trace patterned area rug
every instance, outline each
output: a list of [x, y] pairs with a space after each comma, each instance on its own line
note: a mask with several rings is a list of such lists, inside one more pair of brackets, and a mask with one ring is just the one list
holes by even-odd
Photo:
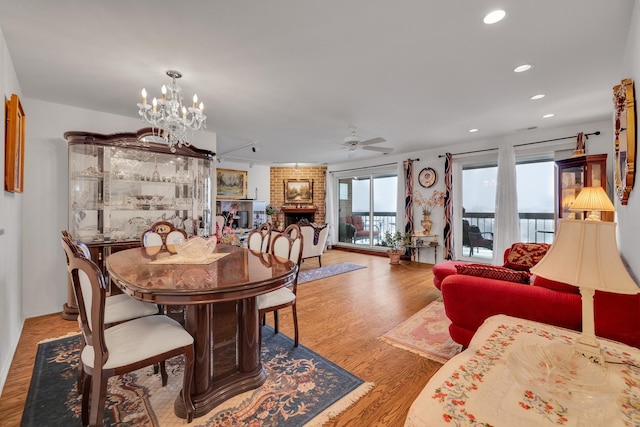
[[[347, 408], [368, 392], [372, 386], [303, 346], [295, 348], [291, 339], [281, 334], [274, 334], [273, 329], [265, 325], [263, 332], [262, 362], [267, 372], [267, 380], [261, 387], [241, 394], [223, 403], [204, 416], [194, 419], [189, 427], [238, 426], [318, 426]], [[40, 343], [21, 426], [80, 426], [80, 399], [76, 391], [76, 377], [80, 339], [79, 335]], [[181, 388], [183, 371], [180, 356], [166, 361], [169, 380], [166, 387], [161, 387], [160, 374], [154, 374], [151, 366], [126, 375], [111, 378], [109, 382], [104, 424], [111, 426], [186, 426], [186, 421], [175, 416], [173, 412], [174, 402]]]
[[380, 339], [390, 344], [413, 352], [440, 363], [445, 363], [462, 350], [462, 346], [454, 342], [449, 335], [448, 329], [451, 322], [446, 316], [442, 300], [436, 300], [383, 336]]
[[298, 284], [309, 282], [332, 276], [341, 274], [360, 269], [367, 268], [364, 266], [347, 262], [340, 263], [310, 270], [302, 271], [299, 274]]

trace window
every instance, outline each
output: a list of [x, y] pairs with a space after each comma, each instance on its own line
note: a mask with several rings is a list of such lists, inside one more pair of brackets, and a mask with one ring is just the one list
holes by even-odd
[[382, 172], [363, 174], [338, 179], [339, 234], [338, 238], [339, 242], [361, 246], [372, 247], [380, 244], [385, 232], [389, 231], [395, 232], [397, 214], [396, 210], [397, 194], [397, 175], [394, 169], [394, 172]]
[[[492, 246], [487, 240], [492, 239], [494, 227], [497, 179], [497, 166], [492, 164], [462, 166], [462, 201], [463, 211], [462, 256], [489, 259], [493, 257]], [[554, 162], [550, 160], [520, 161], [516, 166], [518, 201], [518, 209], [520, 220], [521, 242], [544, 242], [549, 243], [553, 242], [554, 224]]]

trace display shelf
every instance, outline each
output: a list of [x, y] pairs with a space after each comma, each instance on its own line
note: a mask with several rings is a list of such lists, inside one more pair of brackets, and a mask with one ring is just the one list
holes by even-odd
[[[568, 218], [572, 214], [578, 219], [583, 219], [583, 212], [572, 212], [570, 209], [573, 202], [580, 192], [583, 187], [600, 186], [607, 192], [607, 171], [606, 166], [607, 154], [592, 155], [578, 156], [556, 161], [556, 176], [557, 190], [556, 219]], [[613, 212], [601, 212], [601, 219], [607, 221], [613, 221]]]
[[[191, 234], [211, 235], [212, 231], [211, 204], [211, 181], [214, 153], [193, 147], [182, 147], [173, 154], [165, 144], [150, 141], [151, 129], [144, 129], [137, 132], [106, 135], [83, 132], [68, 132], [64, 135], [69, 147], [69, 230], [75, 239], [91, 242], [94, 252], [98, 251], [95, 246], [121, 243], [125, 244], [139, 242], [141, 232], [156, 221], [167, 220]], [[103, 246], [99, 251], [105, 253]]]

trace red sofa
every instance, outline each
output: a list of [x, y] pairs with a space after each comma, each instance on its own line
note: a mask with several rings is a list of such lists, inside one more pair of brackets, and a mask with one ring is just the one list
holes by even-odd
[[[434, 283], [442, 292], [446, 314], [452, 323], [449, 329], [452, 339], [466, 347], [476, 331], [489, 316], [503, 314], [536, 321], [575, 330], [581, 330], [581, 298], [578, 288], [538, 277], [533, 277], [531, 284], [525, 284], [457, 273], [456, 265], [469, 263], [454, 261], [448, 261], [434, 265]], [[607, 338], [640, 348], [640, 295], [624, 295], [596, 291], [594, 299], [595, 331], [598, 337]], [[511, 247], [504, 254], [506, 264]]]

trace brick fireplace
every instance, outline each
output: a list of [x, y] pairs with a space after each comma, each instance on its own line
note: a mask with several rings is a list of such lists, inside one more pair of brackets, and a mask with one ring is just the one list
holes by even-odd
[[[270, 204], [279, 210], [278, 214], [272, 217], [275, 228], [284, 228], [288, 225], [296, 222], [303, 218], [319, 224], [324, 224], [326, 220], [326, 208], [325, 204], [326, 188], [326, 166], [300, 166], [297, 171], [292, 167], [270, 167]], [[284, 183], [288, 180], [303, 180], [313, 181], [313, 202], [303, 205], [289, 204], [285, 204]]]

